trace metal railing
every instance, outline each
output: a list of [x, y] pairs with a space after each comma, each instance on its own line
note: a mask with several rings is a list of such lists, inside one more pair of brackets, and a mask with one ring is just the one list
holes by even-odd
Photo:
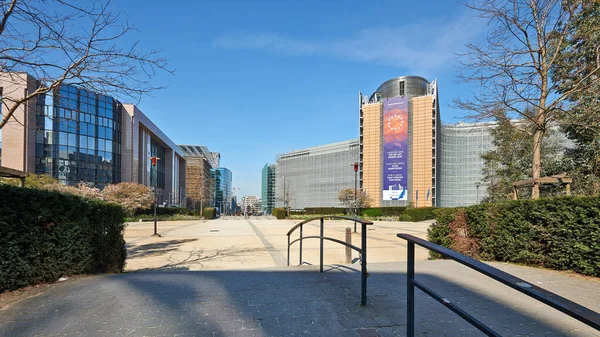
[[[299, 266], [303, 263], [302, 257], [303, 243], [303, 239], [320, 239], [320, 272], [323, 272], [324, 239], [341, 244], [354, 250], [360, 254], [361, 270], [361, 305], [366, 307], [366, 295], [367, 279], [368, 275], [367, 270], [367, 231], [366, 226], [374, 224], [372, 222], [350, 217], [338, 216], [326, 216], [324, 217], [317, 217], [305, 220], [292, 227], [287, 234], [288, 238], [287, 259], [287, 265], [290, 266], [290, 246], [296, 242], [299, 242]], [[362, 227], [361, 234], [361, 248], [358, 247], [338, 239], [324, 236], [324, 219], [337, 219], [353, 221], [356, 223], [360, 223]], [[320, 220], [320, 236], [303, 236], [303, 225], [316, 220]], [[290, 236], [297, 228], [300, 228], [300, 237], [292, 242]]]
[[415, 255], [414, 250], [415, 244], [453, 260], [518, 291], [568, 315], [583, 323], [595, 329], [600, 331], [600, 315], [589, 309], [553, 293], [491, 266], [452, 250], [408, 234], [399, 234], [398, 237], [407, 240], [408, 244], [407, 279], [407, 337], [414, 337], [414, 309], [415, 305], [414, 288], [416, 287], [445, 306], [488, 336], [501, 336], [483, 323], [456, 306], [452, 302], [438, 294], [415, 279], [414, 271]]

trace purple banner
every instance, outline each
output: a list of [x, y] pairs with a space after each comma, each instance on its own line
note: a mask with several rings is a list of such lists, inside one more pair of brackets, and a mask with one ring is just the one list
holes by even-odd
[[408, 99], [404, 96], [390, 98], [385, 100], [383, 106], [383, 200], [407, 200], [407, 186], [408, 126]]

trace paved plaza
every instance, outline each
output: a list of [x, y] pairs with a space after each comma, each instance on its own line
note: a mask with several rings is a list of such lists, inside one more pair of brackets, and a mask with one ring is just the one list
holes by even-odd
[[[287, 240], [285, 234], [295, 221], [239, 220], [158, 223], [163, 238], [148, 238], [153, 229], [147, 224], [135, 224], [128, 227], [126, 234], [130, 256], [127, 273], [95, 276], [60, 283], [41, 295], [25, 299], [0, 310], [0, 336], [364, 336], [406, 336], [406, 281], [405, 246], [394, 234], [402, 231], [424, 236], [427, 224], [397, 223], [376, 223], [369, 232], [369, 254], [368, 306], [360, 307], [360, 276], [358, 264], [342, 264], [343, 250], [334, 244], [328, 246], [325, 272], [319, 274], [315, 252], [305, 253], [304, 265], [296, 266], [284, 267]], [[436, 291], [505, 336], [600, 336], [597, 332], [563, 314], [452, 261], [427, 261], [422, 253], [416, 264], [417, 277]], [[600, 281], [594, 279], [550, 271], [494, 262], [494, 266], [579, 303], [595, 311], [600, 311]], [[417, 290], [416, 330], [417, 336], [484, 336], [453, 313]], [[346, 223], [337, 223], [330, 228], [330, 236], [342, 235]]]

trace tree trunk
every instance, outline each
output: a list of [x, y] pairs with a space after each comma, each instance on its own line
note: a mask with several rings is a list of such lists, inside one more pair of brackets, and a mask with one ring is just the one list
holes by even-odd
[[[533, 179], [540, 178], [541, 170], [541, 145], [544, 134], [544, 131], [538, 128], [535, 131], [533, 139], [532, 176]], [[539, 183], [534, 182], [532, 188], [532, 199], [539, 199], [540, 194], [539, 189]]]

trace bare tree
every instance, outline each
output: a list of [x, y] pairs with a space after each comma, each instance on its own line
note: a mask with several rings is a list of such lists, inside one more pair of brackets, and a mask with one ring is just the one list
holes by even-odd
[[29, 101], [60, 87], [64, 83], [77, 85], [86, 89], [117, 97], [127, 97], [136, 99], [153, 90], [161, 88], [148, 82], [159, 71], [171, 72], [167, 67], [166, 60], [159, 56], [158, 50], [142, 51], [138, 42], [126, 43], [125, 39], [129, 37], [134, 28], [122, 18], [122, 14], [110, 12], [110, 1], [94, 1], [87, 7], [74, 0], [0, 0], [0, 71], [14, 77], [15, 83], [23, 80], [19, 73], [27, 73], [37, 78], [40, 82], [34, 90], [30, 90], [24, 95], [2, 95], [2, 117], [0, 121], [0, 128], [4, 127], [19, 107]]
[[[596, 64], [585, 76], [574, 81], [567, 91], [557, 92], [558, 84], [552, 80], [551, 74], [568, 39], [570, 28], [586, 0], [480, 0], [466, 5], [488, 21], [489, 31], [485, 43], [467, 45], [468, 51], [463, 57], [460, 67], [460, 80], [475, 83], [481, 90], [468, 99], [455, 99], [455, 106], [471, 112], [471, 117], [479, 119], [501, 119], [522, 118], [531, 122], [533, 128], [516, 128], [530, 136], [533, 145], [532, 160], [532, 178], [539, 178], [541, 170], [541, 144], [550, 123], [560, 123], [563, 115], [569, 113], [569, 98], [578, 92], [587, 90], [599, 80], [600, 64]], [[539, 199], [539, 184], [534, 184], [532, 188], [532, 198]]]
[[346, 208], [349, 212], [353, 210], [355, 211], [352, 213], [357, 213], [359, 209], [366, 208], [370, 207], [373, 199], [362, 190], [358, 190], [358, 191], [353, 188], [345, 188], [338, 191], [338, 199]]

